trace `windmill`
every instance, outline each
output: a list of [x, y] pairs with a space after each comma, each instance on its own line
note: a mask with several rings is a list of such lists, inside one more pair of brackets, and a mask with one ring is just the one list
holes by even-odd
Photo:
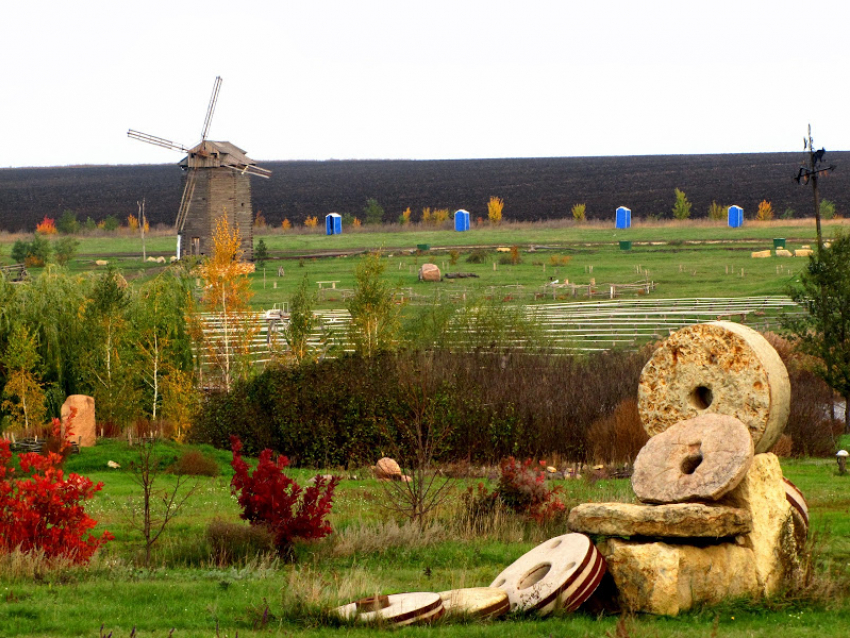
[[177, 233], [177, 254], [179, 258], [192, 255], [200, 256], [211, 252], [213, 234], [216, 222], [221, 216], [226, 214], [231, 225], [239, 230], [244, 259], [251, 260], [253, 256], [253, 216], [251, 204], [250, 174], [267, 179], [271, 172], [261, 168], [245, 155], [245, 151], [229, 142], [207, 140], [222, 81], [220, 76], [216, 78], [205, 118], [200, 142], [190, 149], [171, 141], [130, 129], [127, 134], [131, 138], [188, 154], [178, 163], [187, 175], [175, 226]]

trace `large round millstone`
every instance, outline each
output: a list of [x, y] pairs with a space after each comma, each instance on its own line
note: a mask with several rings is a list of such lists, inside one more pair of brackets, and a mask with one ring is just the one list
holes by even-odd
[[586, 592], [588, 581], [598, 575], [600, 555], [588, 537], [581, 534], [572, 533], [550, 539], [526, 553], [499, 574], [490, 586], [502, 589], [508, 594], [511, 611], [521, 610], [534, 611], [543, 615], [576, 602], [580, 596], [589, 596], [593, 591]]
[[708, 413], [724, 414], [736, 417], [746, 425], [753, 439], [756, 454], [770, 450], [782, 434], [788, 418], [790, 401], [790, 385], [786, 369], [777, 352], [759, 333], [745, 326], [731, 322], [720, 321], [686, 327], [672, 334], [655, 352], [641, 373], [638, 391], [638, 410], [645, 429], [652, 438], [680, 421]]
[[680, 503], [698, 501], [716, 501], [734, 489], [743, 479], [753, 459], [753, 441], [745, 425], [737, 418], [720, 414], [704, 414], [695, 418], [682, 421], [651, 438], [635, 458], [632, 486], [638, 499], [646, 503]]

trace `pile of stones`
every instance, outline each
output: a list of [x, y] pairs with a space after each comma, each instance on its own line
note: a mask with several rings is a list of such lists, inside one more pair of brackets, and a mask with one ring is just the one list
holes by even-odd
[[712, 603], [735, 597], [767, 597], [792, 584], [800, 571], [800, 556], [808, 531], [808, 510], [802, 493], [783, 477], [778, 458], [769, 451], [780, 437], [788, 418], [790, 389], [787, 373], [777, 353], [759, 333], [729, 321], [688, 327], [675, 333], [656, 351], [641, 373], [638, 401], [642, 423], [651, 438], [635, 460], [632, 487], [640, 504], [598, 503], [583, 504], [570, 511], [569, 529], [599, 537], [597, 544], [615, 584], [618, 606], [629, 611], [674, 615], [697, 604]]
[[[528, 552], [499, 574], [489, 586], [435, 593], [413, 593], [371, 597], [336, 608], [340, 616], [400, 625], [430, 621], [452, 612], [476, 618], [492, 618], [516, 610], [545, 615], [557, 610], [573, 611], [593, 597], [603, 607], [673, 616], [698, 604], [715, 603], [732, 598], [758, 598], [773, 595], [800, 577], [801, 557], [808, 532], [808, 508], [802, 494], [783, 474], [777, 457], [769, 451], [782, 435], [789, 414], [790, 386], [787, 372], [777, 353], [759, 333], [739, 324], [720, 321], [687, 327], [671, 335], [654, 354], [642, 372], [638, 392], [638, 407], [642, 423], [650, 438], [635, 460], [631, 481], [638, 503], [586, 503], [570, 510], [568, 534], [552, 538]], [[382, 458], [376, 471], [390, 480], [398, 480], [402, 470]], [[599, 587], [607, 573], [610, 587]]]

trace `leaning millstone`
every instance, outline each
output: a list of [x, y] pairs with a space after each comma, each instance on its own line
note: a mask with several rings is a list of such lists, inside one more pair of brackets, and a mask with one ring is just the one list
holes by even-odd
[[682, 421], [650, 439], [635, 459], [632, 486], [639, 500], [649, 503], [678, 503], [696, 501], [715, 501], [734, 489], [746, 475], [753, 457], [753, 441], [745, 425], [734, 417], [717, 414], [705, 414], [692, 419]]
[[641, 373], [638, 390], [638, 409], [641, 421], [651, 437], [681, 421], [705, 413], [728, 414], [741, 420], [749, 429], [753, 439], [756, 453], [767, 452], [778, 441], [785, 427], [790, 409], [790, 385], [786, 369], [778, 354], [762, 335], [748, 327], [730, 322], [721, 321], [686, 327], [672, 334], [655, 352]]
[[609, 538], [596, 545], [605, 558], [617, 589], [619, 605], [626, 611], [648, 613], [674, 616], [698, 604], [715, 604], [728, 599], [757, 597], [760, 593], [752, 549], [730, 542], [700, 547], [660, 542], [648, 543]]
[[676, 538], [717, 538], [730, 537], [748, 533], [752, 530], [752, 519], [747, 511], [739, 508], [693, 503], [658, 505], [644, 505], [620, 503], [586, 503], [573, 508], [569, 515], [568, 524], [571, 531], [594, 535], [633, 537], [638, 536]]
[[750, 469], [741, 484], [723, 500], [723, 504], [746, 509], [750, 512], [753, 520], [753, 531], [743, 537], [744, 542], [753, 549], [756, 574], [765, 595], [771, 595], [793, 582], [799, 575], [800, 566], [791, 505], [787, 500], [781, 467], [778, 458], [772, 453], [755, 455]]

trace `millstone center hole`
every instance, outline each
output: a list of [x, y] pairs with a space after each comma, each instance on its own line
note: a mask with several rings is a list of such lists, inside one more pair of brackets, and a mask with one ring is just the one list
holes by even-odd
[[703, 386], [697, 386], [692, 392], [690, 398], [692, 405], [698, 409], [703, 410], [707, 409], [713, 403], [713, 394], [710, 388]]
[[702, 462], [703, 461], [703, 457], [701, 453], [697, 452], [688, 455], [682, 462], [681, 467], [682, 473], [688, 475], [693, 474]]
[[543, 579], [547, 575], [551, 568], [551, 564], [547, 563], [544, 563], [532, 569], [521, 578], [518, 584], [518, 589], [523, 590], [534, 585]]

